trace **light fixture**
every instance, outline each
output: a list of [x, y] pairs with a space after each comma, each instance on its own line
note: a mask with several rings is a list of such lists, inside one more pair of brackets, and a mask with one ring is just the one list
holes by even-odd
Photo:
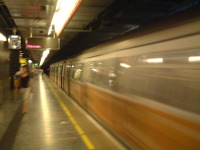
[[200, 61], [200, 56], [192, 56], [188, 58], [188, 61], [191, 62], [196, 62]]
[[50, 51], [49, 49], [44, 51], [40, 61], [40, 66], [43, 64]]
[[52, 31], [53, 29], [57, 35], [58, 37], [62, 31], [67, 24], [74, 13], [76, 9], [77, 9], [80, 4], [82, 0], [58, 0], [57, 3], [56, 7], [56, 11], [54, 13], [49, 30], [48, 35], [50, 35]]
[[46, 57], [47, 57], [50, 51], [49, 50], [45, 50], [43, 53], [43, 56]]
[[123, 63], [120, 63], [120, 66], [127, 68], [130, 68], [131, 66], [127, 64]]
[[7, 41], [6, 37], [1, 33], [0, 34], [0, 41]]
[[32, 60], [28, 60], [28, 63], [32, 63]]
[[163, 63], [163, 58], [150, 58], [152, 59], [147, 59], [146, 62], [151, 63]]

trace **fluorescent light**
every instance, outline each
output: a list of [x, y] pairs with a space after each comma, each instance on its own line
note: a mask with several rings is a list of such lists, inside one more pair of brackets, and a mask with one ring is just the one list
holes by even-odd
[[58, 37], [65, 26], [69, 21], [75, 11], [80, 4], [82, 0], [59, 0], [57, 1], [56, 10], [53, 16], [49, 30], [48, 34], [50, 34], [52, 30], [53, 24], [54, 26], [55, 31]]
[[12, 38], [19, 38], [19, 36], [17, 35], [11, 35]]
[[82, 70], [81, 69], [77, 69], [76, 72], [81, 72]]
[[49, 50], [45, 50], [43, 53], [43, 56], [47, 57], [50, 51]]
[[43, 54], [40, 61], [40, 66], [43, 64], [50, 51], [51, 50], [45, 50], [43, 53]]
[[200, 61], [200, 56], [192, 56], [188, 58], [188, 61], [191, 62], [195, 62]]
[[57, 0], [56, 10], [58, 10], [60, 7], [62, 0]]
[[40, 66], [44, 63], [45, 59], [45, 57], [42, 57], [40, 61]]
[[120, 66], [127, 68], [130, 68], [131, 66], [127, 64], [123, 63], [120, 63]]
[[48, 33], [49, 36], [53, 30], [52, 27], [52, 25], [50, 25]]
[[40, 67], [44, 62], [45, 58], [43, 56], [40, 61]]
[[7, 41], [6, 37], [1, 33], [0, 34], [0, 41]]
[[145, 60], [149, 63], [163, 63], [163, 58], [154, 58], [150, 59]]

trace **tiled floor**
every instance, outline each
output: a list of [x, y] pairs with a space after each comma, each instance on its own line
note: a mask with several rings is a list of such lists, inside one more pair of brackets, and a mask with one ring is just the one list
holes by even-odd
[[[40, 76], [34, 79], [34, 93], [30, 105], [30, 109], [28, 113], [24, 115], [21, 115], [20, 100], [18, 100], [16, 105], [12, 105], [10, 109], [15, 109], [14, 113], [11, 115], [8, 111], [4, 111], [4, 113], [0, 113], [0, 135], [2, 131], [2, 136], [0, 144], [0, 149], [5, 150], [85, 150], [89, 149], [102, 150], [125, 150], [125, 148], [109, 134], [73, 101], [58, 87], [53, 83], [45, 76], [43, 78]], [[5, 115], [6, 116], [12, 116], [9, 120]], [[18, 111], [16, 107], [16, 106], [18, 106]]]
[[22, 101], [19, 99], [18, 94], [17, 95], [14, 91], [10, 91], [5, 93], [9, 94], [7, 96], [6, 94], [6, 99], [5, 99], [3, 104], [0, 107], [0, 143], [1, 141], [1, 140], [5, 134], [5, 132], [8, 132], [9, 128], [8, 128], [13, 120], [14, 116], [15, 116], [17, 111], [19, 111], [20, 108], [18, 107], [21, 105]]

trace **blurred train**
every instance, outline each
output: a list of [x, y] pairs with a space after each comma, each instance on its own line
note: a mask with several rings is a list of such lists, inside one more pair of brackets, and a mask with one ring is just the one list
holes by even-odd
[[169, 150], [196, 150], [200, 148], [200, 18], [194, 18], [181, 21], [174, 21], [174, 23], [160, 26], [155, 25], [143, 30], [139, 30], [135, 32], [91, 48], [71, 58], [55, 63], [50, 66], [50, 78], [55, 82], [71, 97], [100, 122], [109, 130], [134, 149]]

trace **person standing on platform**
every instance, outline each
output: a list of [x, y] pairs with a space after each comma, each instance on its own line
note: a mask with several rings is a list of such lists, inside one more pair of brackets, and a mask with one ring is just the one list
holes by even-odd
[[21, 71], [17, 71], [14, 76], [14, 92], [15, 96], [17, 96], [20, 88], [20, 78], [22, 71], [20, 70]]
[[22, 66], [22, 73], [20, 77], [21, 79], [21, 87], [20, 85], [21, 89], [20, 90], [22, 94], [23, 98], [23, 107], [22, 114], [26, 113], [27, 111], [28, 113], [29, 105], [29, 104], [33, 90], [32, 81], [31, 77], [29, 73], [28, 66], [24, 65], [26, 66]]

